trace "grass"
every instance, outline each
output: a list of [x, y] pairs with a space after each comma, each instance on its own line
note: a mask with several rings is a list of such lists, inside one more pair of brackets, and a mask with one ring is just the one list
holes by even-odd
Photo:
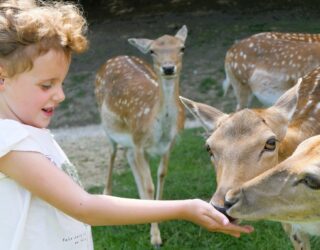
[[[247, 223], [255, 226], [255, 232], [249, 235], [244, 235], [239, 239], [219, 233], [211, 233], [191, 223], [182, 221], [161, 222], [160, 227], [164, 244], [161, 249], [164, 250], [178, 250], [182, 249], [187, 250], [191, 249], [202, 250], [212, 249], [219, 250], [240, 250], [244, 249], [249, 250], [271, 250], [275, 249], [279, 250], [292, 249], [291, 244], [289, 240], [283, 231], [280, 223], [265, 221]], [[163, 199], [175, 199], [198, 198], [209, 200], [215, 189], [215, 177], [213, 168], [209, 162], [209, 158], [204, 148], [204, 140], [202, 136], [202, 130], [198, 129], [190, 129], [183, 132], [172, 152], [168, 175], [166, 181]], [[153, 249], [149, 242], [149, 225], [134, 225], [129, 226], [99, 227], [93, 227], [93, 234], [95, 250], [102, 250], [106, 249], [111, 250], [143, 250]], [[133, 177], [128, 167], [123, 173], [114, 176], [114, 186], [113, 184], [114, 195], [125, 197], [137, 197], [137, 192]], [[151, 162], [153, 175], [155, 178], [158, 159], [152, 159]], [[91, 192], [100, 192], [103, 187], [96, 187], [89, 190]], [[316, 245], [316, 240], [312, 240], [312, 244]]]
[[222, 85], [218, 83], [218, 81], [210, 77], [207, 77], [201, 81], [199, 86], [198, 87], [198, 91], [200, 91], [202, 93], [206, 93], [212, 89], [215, 91], [217, 97], [222, 97], [224, 93], [223, 90]]

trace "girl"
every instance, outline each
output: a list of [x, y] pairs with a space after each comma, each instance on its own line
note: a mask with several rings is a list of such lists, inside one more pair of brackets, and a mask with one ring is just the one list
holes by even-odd
[[71, 54], [83, 52], [87, 47], [87, 41], [85, 37], [86, 22], [75, 5], [58, 2], [46, 2], [30, 0], [6, 0], [0, 2], [0, 212], [0, 249], [47, 250], [93, 249], [90, 225], [115, 225], [134, 224], [177, 219], [187, 220], [202, 226], [211, 231], [217, 231], [239, 237], [241, 233], [248, 233], [252, 231], [251, 227], [231, 224], [225, 216], [217, 211], [208, 203], [198, 199], [169, 201], [154, 201], [130, 199], [101, 195], [91, 195], [81, 188], [74, 168], [47, 129], [55, 109], [65, 98], [62, 85], [71, 61]]

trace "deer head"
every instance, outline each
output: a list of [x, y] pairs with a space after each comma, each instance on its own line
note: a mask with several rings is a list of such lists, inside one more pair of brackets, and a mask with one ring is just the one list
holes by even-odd
[[240, 188], [229, 191], [226, 196], [226, 202], [229, 208], [226, 212], [233, 217], [251, 220], [265, 219], [286, 222], [313, 222], [320, 221], [319, 207], [320, 203], [320, 136], [314, 136], [302, 142], [291, 156], [280, 164], [251, 180], [243, 184]]
[[266, 109], [244, 109], [234, 113], [226, 114], [210, 106], [192, 101], [185, 98], [181, 97], [182, 102], [192, 114], [199, 118], [205, 128], [211, 134], [206, 141], [206, 146], [212, 162], [215, 167], [216, 174], [217, 188], [212, 198], [212, 203], [219, 211], [224, 210], [225, 200], [226, 193], [231, 189], [239, 186], [245, 182], [255, 177], [278, 164], [279, 147], [285, 136], [290, 121], [295, 111], [298, 98], [298, 92], [301, 80], [300, 79], [299, 83], [289, 90], [272, 106]]
[[154, 69], [158, 75], [164, 76], [168, 78], [173, 77], [180, 73], [182, 62], [181, 58], [183, 54], [184, 50], [184, 44], [187, 37], [187, 28], [185, 25], [173, 36], [165, 35], [155, 40], [146, 39], [142, 39], [132, 38], [128, 39], [129, 43], [139, 49], [143, 53], [151, 53], [153, 60]]

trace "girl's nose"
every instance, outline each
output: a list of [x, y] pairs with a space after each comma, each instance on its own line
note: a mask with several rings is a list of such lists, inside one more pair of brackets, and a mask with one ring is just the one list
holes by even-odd
[[64, 90], [63, 90], [62, 86], [58, 86], [56, 91], [53, 97], [55, 101], [59, 103], [63, 101], [65, 98]]

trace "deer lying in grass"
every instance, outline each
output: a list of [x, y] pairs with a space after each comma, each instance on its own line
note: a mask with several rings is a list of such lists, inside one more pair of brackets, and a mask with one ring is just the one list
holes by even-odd
[[[211, 200], [212, 204], [220, 211], [225, 212], [225, 198], [228, 191], [237, 187], [272, 168], [291, 155], [299, 143], [308, 138], [320, 133], [320, 67], [299, 79], [297, 84], [282, 95], [274, 105], [266, 109], [244, 109], [231, 114], [226, 114], [213, 107], [183, 98], [181, 98], [186, 107], [197, 117], [199, 118], [205, 128], [211, 134], [206, 141], [207, 149], [210, 155], [211, 160], [215, 167], [217, 182], [217, 188]], [[284, 227], [288, 233], [296, 249], [306, 249], [309, 244], [308, 239], [303, 232], [293, 232], [289, 226]]]
[[[184, 25], [175, 36], [164, 35], [154, 40], [146, 39], [129, 39], [130, 43], [144, 53], [150, 53], [153, 59], [153, 70], [147, 63], [136, 57], [126, 56], [119, 56], [108, 60], [99, 70], [96, 76], [96, 84], [95, 91], [101, 115], [102, 124], [112, 148], [111, 159], [107, 169], [105, 194], [111, 194], [111, 177], [117, 150], [118, 143], [127, 149], [126, 155], [138, 188], [140, 199], [161, 199], [163, 191], [164, 179], [168, 170], [169, 155], [176, 136], [184, 125], [184, 109], [179, 98], [179, 81], [185, 42], [187, 35], [187, 29]], [[154, 197], [154, 186], [148, 162], [145, 154], [157, 155], [161, 157], [157, 175], [157, 188], [156, 197]], [[152, 223], [151, 228], [151, 242], [155, 247], [162, 244], [158, 223]]]
[[231, 216], [248, 220], [258, 220], [263, 219], [283, 222], [292, 224], [292, 231], [302, 231], [308, 234], [316, 235], [320, 236], [320, 215], [319, 211], [320, 203], [320, 135], [309, 138], [302, 142], [291, 156], [277, 166], [247, 182], [237, 189], [229, 191], [226, 196], [227, 212]]
[[237, 101], [237, 110], [248, 107], [254, 94], [260, 102], [268, 106], [272, 105], [283, 93], [294, 85], [298, 79], [317, 67], [320, 63], [320, 34], [289, 33], [267, 32], [257, 34], [236, 43], [227, 51], [225, 59], [225, 67], [226, 79], [224, 83], [225, 94], [229, 86], [232, 85]]

